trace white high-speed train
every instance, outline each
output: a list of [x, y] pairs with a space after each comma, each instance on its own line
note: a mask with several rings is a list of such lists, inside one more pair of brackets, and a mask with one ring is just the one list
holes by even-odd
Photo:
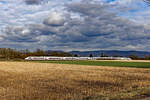
[[38, 56], [40, 57], [36, 56], [31, 56], [24, 59], [27, 60], [133, 60], [131, 58], [123, 57], [59, 57], [45, 56]]

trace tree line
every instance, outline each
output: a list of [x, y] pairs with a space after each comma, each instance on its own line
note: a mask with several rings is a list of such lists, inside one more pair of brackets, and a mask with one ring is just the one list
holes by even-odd
[[8, 48], [0, 48], [0, 60], [19, 60], [27, 58], [25, 57], [34, 56], [53, 56], [64, 57], [68, 57], [72, 56], [72, 54], [65, 52], [51, 51], [51, 52], [40, 50], [42, 49], [38, 49], [34, 51], [29, 51], [28, 49], [24, 50], [19, 50]]
[[[65, 57], [78, 57], [81, 55], [75, 54], [71, 54], [67, 52], [59, 51], [46, 51], [39, 49], [38, 49], [34, 51], [30, 51], [27, 49], [23, 50], [19, 50], [8, 48], [0, 48], [0, 60], [19, 60], [24, 59], [29, 56], [50, 56]], [[138, 57], [137, 55], [133, 54], [129, 55], [131, 56], [127, 56], [134, 60], [150, 60], [150, 56], [145, 55], [144, 57]], [[103, 57], [108, 57], [107, 54], [103, 53], [102, 53], [98, 56]], [[122, 57], [118, 55], [119, 54], [114, 54], [113, 58], [114, 57]], [[89, 54], [89, 57], [94, 57], [94, 56], [93, 54]]]

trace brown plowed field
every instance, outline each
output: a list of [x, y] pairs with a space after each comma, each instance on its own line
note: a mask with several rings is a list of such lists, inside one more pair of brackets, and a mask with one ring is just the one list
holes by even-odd
[[108, 99], [115, 100], [120, 100], [127, 99], [125, 100], [132, 99], [130, 100], [142, 99], [146, 98], [150, 96], [150, 69], [123, 68], [115, 67], [88, 66], [78, 65], [56, 64], [44, 63], [22, 62], [0, 62], [0, 100], [110, 100]]

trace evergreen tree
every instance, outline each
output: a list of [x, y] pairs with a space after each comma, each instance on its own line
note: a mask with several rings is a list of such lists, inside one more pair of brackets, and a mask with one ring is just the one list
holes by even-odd
[[74, 57], [78, 57], [78, 54], [75, 54]]
[[90, 53], [89, 57], [93, 57], [92, 53], [91, 55]]

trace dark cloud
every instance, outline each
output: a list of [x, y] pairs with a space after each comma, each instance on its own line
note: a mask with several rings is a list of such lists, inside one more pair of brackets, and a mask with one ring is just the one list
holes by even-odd
[[6, 40], [4, 41], [18, 42], [36, 42], [36, 39], [35, 38], [31, 36], [30, 32], [31, 31], [23, 27], [6, 27], [8, 28], [4, 28], [6, 29], [2, 31], [6, 33], [0, 36], [2, 37]]
[[142, 0], [149, 5], [150, 4], [150, 0]]
[[25, 0], [25, 3], [29, 5], [39, 4], [43, 2], [48, 2], [48, 0]]
[[[83, 3], [74, 3], [66, 5], [66, 8], [68, 12], [66, 15], [61, 15], [60, 12], [55, 12], [51, 14], [40, 24], [35, 24], [29, 25], [26, 27], [11, 27], [7, 28], [2, 32], [6, 33], [2, 36], [2, 39], [9, 41], [16, 42], [33, 42], [41, 46], [45, 46], [48, 48], [50, 47], [64, 49], [64, 48], [87, 49], [127, 49], [125, 50], [132, 49], [139, 49], [143, 48], [143, 49], [147, 48], [149, 42], [150, 36], [149, 32], [150, 30], [149, 28], [138, 24], [119, 16], [115, 13], [112, 12], [107, 4], [84, 3]], [[73, 18], [71, 14], [75, 14], [80, 15], [80, 18]], [[145, 47], [140, 45], [145, 44]]]

